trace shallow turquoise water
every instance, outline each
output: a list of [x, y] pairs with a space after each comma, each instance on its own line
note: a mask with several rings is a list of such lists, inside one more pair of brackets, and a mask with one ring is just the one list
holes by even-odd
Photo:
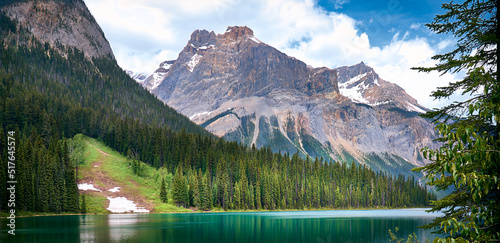
[[421, 242], [434, 238], [429, 231], [425, 231], [416, 227], [432, 221], [438, 214], [427, 214], [424, 209], [396, 209], [392, 210], [351, 210], [317, 211], [272, 212], [226, 213], [163, 214], [125, 214], [74, 216], [52, 216], [16, 218], [16, 236], [7, 235], [6, 219], [1, 219], [1, 242], [145, 242], [149, 243], [160, 242], [316, 242], [388, 242], [388, 229], [400, 228], [398, 235], [402, 237], [415, 232]]

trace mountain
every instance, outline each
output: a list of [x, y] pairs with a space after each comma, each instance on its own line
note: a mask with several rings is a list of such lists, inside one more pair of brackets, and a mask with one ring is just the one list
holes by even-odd
[[39, 41], [43, 43], [48, 43], [53, 48], [59, 49], [63, 48], [76, 48], [82, 51], [87, 58], [109, 57], [115, 59], [109, 43], [105, 37], [104, 33], [91, 14], [83, 1], [74, 0], [70, 1], [12, 1], [6, 0], [2, 9], [8, 17], [17, 21], [20, 26], [26, 28]]
[[127, 74], [128, 75], [137, 82], [140, 83], [141, 83], [150, 75], [147, 75], [143, 73], [139, 73], [129, 70], [124, 70]]
[[222, 34], [196, 29], [176, 60], [168, 61], [161, 64], [159, 69], [145, 80], [142, 85], [164, 102], [215, 134], [222, 137], [258, 147], [270, 146], [272, 150], [293, 153], [298, 150], [302, 155], [321, 156], [335, 160], [368, 164], [373, 168], [397, 173], [406, 171], [410, 168], [424, 163], [420, 149], [426, 146], [435, 147], [433, 140], [435, 136], [433, 123], [418, 116], [427, 110], [397, 85], [381, 79], [375, 71], [364, 63], [332, 69], [324, 67], [314, 68], [262, 42], [253, 35], [253, 31], [247, 27], [233, 26]]

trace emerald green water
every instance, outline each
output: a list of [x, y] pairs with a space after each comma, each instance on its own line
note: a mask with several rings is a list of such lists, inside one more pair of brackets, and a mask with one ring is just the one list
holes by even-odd
[[144, 242], [148, 243], [163, 242], [312, 242], [388, 242], [388, 229], [400, 228], [398, 236], [405, 236], [415, 232], [421, 242], [434, 238], [429, 231], [420, 230], [416, 227], [429, 222], [440, 214], [430, 214], [421, 209], [398, 209], [394, 210], [347, 210], [323, 211], [267, 212], [229, 213], [158, 214], [125, 214], [103, 215], [69, 216], [52, 216], [16, 218], [16, 236], [7, 235], [7, 219], [1, 219], [1, 231], [0, 242], [116, 242]]

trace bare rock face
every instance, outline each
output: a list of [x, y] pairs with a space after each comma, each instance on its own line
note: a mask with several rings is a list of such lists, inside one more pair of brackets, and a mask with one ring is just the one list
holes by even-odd
[[168, 68], [159, 69], [142, 84], [159, 98], [214, 134], [250, 145], [269, 146], [275, 151], [294, 153], [298, 150], [301, 155], [320, 156], [329, 159], [366, 164], [377, 170], [411, 173], [408, 169], [424, 163], [419, 150], [426, 146], [435, 148], [433, 124], [417, 115], [427, 110], [397, 85], [381, 79], [373, 69], [362, 62], [356, 65], [336, 68], [312, 68], [301, 61], [289, 56], [258, 40], [249, 27], [228, 27], [224, 34], [217, 34], [203, 30], [194, 31], [189, 41], [176, 60], [168, 62]]
[[114, 59], [112, 50], [101, 29], [87, 8], [83, 1], [78, 0], [67, 2], [52, 0], [44, 0], [40, 1], [24, 1], [7, 5], [3, 9], [9, 17], [16, 20], [23, 27], [27, 28], [39, 41], [49, 43], [54, 49], [60, 49], [61, 45], [67, 47], [73, 47], [82, 51], [87, 58], [108, 57]]

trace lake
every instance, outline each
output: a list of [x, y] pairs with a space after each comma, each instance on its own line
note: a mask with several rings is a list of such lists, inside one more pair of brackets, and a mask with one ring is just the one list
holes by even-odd
[[160, 214], [124, 214], [73, 216], [52, 216], [16, 218], [16, 236], [7, 235], [7, 219], [0, 219], [2, 232], [0, 238], [0, 242], [131, 242], [145, 242], [149, 243], [164, 242], [316, 242], [388, 242], [388, 229], [399, 227], [398, 237], [406, 236], [415, 232], [421, 242], [435, 237], [429, 232], [416, 227], [431, 222], [434, 217], [441, 215], [436, 213], [432, 214], [426, 213], [424, 209], [392, 209], [390, 210], [350, 210], [316, 211], [260, 212], [225, 213]]

